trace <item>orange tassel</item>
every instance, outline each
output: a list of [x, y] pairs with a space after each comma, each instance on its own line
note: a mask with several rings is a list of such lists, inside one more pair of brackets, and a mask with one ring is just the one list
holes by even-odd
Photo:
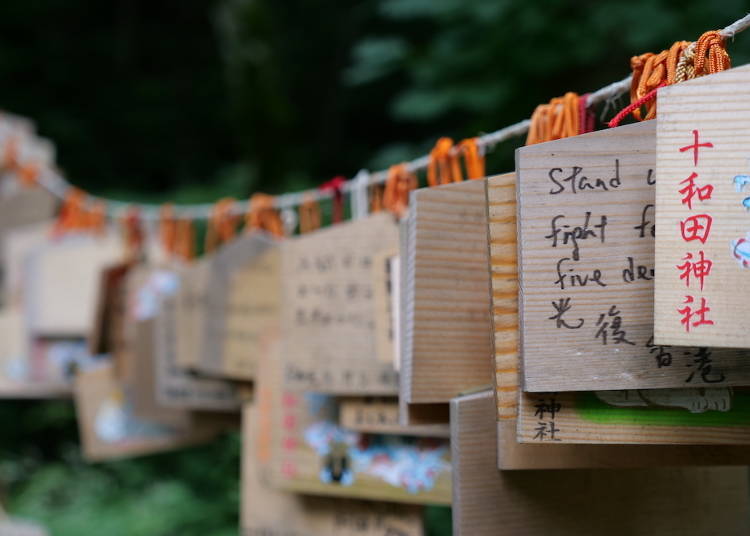
[[267, 194], [257, 193], [250, 198], [248, 210], [245, 222], [245, 227], [246, 231], [259, 230], [265, 231], [279, 238], [284, 237], [284, 229], [282, 221], [278, 211], [274, 205], [274, 197]]

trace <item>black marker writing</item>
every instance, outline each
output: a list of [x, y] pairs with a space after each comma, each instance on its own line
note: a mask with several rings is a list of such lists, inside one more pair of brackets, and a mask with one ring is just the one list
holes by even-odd
[[607, 287], [606, 283], [601, 280], [602, 275], [601, 270], [595, 269], [589, 274], [582, 275], [574, 273], [574, 268], [569, 268], [563, 267], [564, 263], [571, 260], [567, 257], [559, 260], [556, 266], [558, 278], [554, 283], [559, 286], [561, 290], [565, 289], [566, 285], [570, 287], [585, 287], [590, 281], [602, 287]]
[[640, 280], [644, 280], [649, 281], [653, 279], [655, 274], [654, 268], [650, 268], [641, 264], [635, 265], [633, 257], [627, 257], [628, 261], [628, 267], [622, 270], [622, 275], [624, 282], [631, 283]]
[[577, 166], [573, 166], [569, 174], [565, 177], [563, 168], [556, 168], [550, 169], [548, 176], [550, 181], [554, 183], [556, 187], [550, 190], [549, 194], [554, 195], [562, 193], [569, 187], [571, 193], [576, 194], [580, 191], [591, 190], [600, 190], [607, 191], [618, 188], [621, 184], [619, 169], [619, 159], [615, 159], [615, 172], [614, 176], [608, 179], [596, 178], [591, 179], [581, 174], [584, 168]]
[[555, 320], [556, 324], [556, 328], [579, 329], [584, 325], [584, 319], [580, 318], [578, 320], [578, 325], [573, 325], [569, 324], [563, 319], [563, 315], [573, 307], [570, 303], [571, 298], [562, 298], [556, 302], [551, 302], [556, 312], [553, 316], [547, 318], [550, 320]]
[[590, 226], [591, 212], [586, 212], [584, 222], [582, 226], [572, 226], [568, 224], [564, 224], [558, 225], [559, 221], [567, 217], [564, 215], [556, 215], [551, 221], [551, 232], [543, 238], [552, 239], [552, 247], [556, 247], [560, 244], [563, 245], [572, 244], [572, 259], [576, 261], [580, 260], [578, 242], [590, 238], [599, 238], [601, 243], [605, 243], [606, 237], [607, 215], [602, 215], [599, 220], [599, 223]]
[[647, 218], [648, 211], [654, 209], [654, 204], [647, 204], [644, 208], [642, 212], [641, 219], [641, 224], [634, 226], [634, 229], [639, 230], [639, 238], [643, 238], [649, 233], [651, 237], [655, 237], [655, 224]]

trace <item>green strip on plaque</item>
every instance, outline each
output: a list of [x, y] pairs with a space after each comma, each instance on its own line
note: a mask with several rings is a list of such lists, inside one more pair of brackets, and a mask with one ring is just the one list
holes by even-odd
[[728, 411], [707, 411], [703, 413], [692, 413], [685, 409], [665, 407], [618, 407], [610, 405], [602, 401], [592, 392], [581, 392], [576, 395], [576, 414], [586, 420], [602, 424], [621, 425], [656, 426], [705, 426], [709, 427], [724, 426], [750, 426], [750, 392], [745, 391], [734, 392], [732, 399], [732, 408]]

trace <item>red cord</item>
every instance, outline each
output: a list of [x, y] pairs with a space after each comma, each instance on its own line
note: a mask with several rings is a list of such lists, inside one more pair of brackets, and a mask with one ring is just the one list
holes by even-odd
[[588, 107], [588, 100], [590, 96], [590, 92], [579, 97], [579, 130], [578, 134], [582, 134], [595, 131], [595, 117], [593, 112]]
[[322, 191], [333, 191], [332, 222], [337, 223], [342, 222], [344, 213], [343, 200], [343, 194], [342, 189], [346, 180], [344, 176], [337, 176], [318, 187]]
[[608, 126], [611, 128], [618, 127], [621, 121], [635, 110], [639, 108], [646, 103], [656, 98], [658, 90], [668, 84], [664, 82], [639, 99], [629, 105], [619, 112], [613, 119], [609, 121]]

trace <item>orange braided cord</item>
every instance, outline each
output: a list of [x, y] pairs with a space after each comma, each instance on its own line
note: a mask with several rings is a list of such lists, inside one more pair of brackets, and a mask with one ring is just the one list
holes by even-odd
[[21, 182], [25, 187], [30, 187], [35, 185], [41, 172], [41, 169], [38, 163], [34, 162], [35, 163], [30, 163], [23, 166], [18, 170], [18, 174]]
[[235, 204], [235, 200], [231, 198], [223, 198], [215, 203], [211, 210], [211, 214], [207, 223], [204, 247], [206, 252], [210, 252], [216, 249], [218, 246], [227, 242], [233, 238], [235, 234], [237, 220], [232, 211]]
[[106, 224], [106, 208], [104, 202], [98, 201], [90, 208], [85, 211], [85, 216], [86, 220], [85, 227], [96, 234], [101, 235], [104, 233]]
[[477, 179], [485, 177], [485, 159], [480, 150], [477, 142], [479, 138], [469, 138], [462, 141], [458, 146], [460, 155], [463, 155], [466, 171], [467, 179]]
[[573, 136], [578, 135], [579, 131], [579, 122], [578, 95], [573, 92], [569, 92], [564, 95], [558, 108], [558, 112], [553, 123], [552, 134], [552, 139], [560, 139]]
[[550, 103], [537, 106], [532, 116], [526, 143], [528, 145], [555, 140], [577, 135], [579, 131], [579, 97], [576, 93], [568, 92], [565, 96], [551, 99]]
[[550, 104], [541, 104], [536, 107], [531, 117], [529, 129], [527, 136], [526, 145], [530, 145], [549, 140], [548, 124], [549, 124]]
[[69, 231], [76, 230], [81, 228], [81, 214], [84, 195], [82, 191], [75, 188], [71, 188], [68, 193], [60, 209], [57, 220], [54, 227], [54, 234], [58, 235]]
[[685, 51], [690, 44], [688, 41], [677, 41], [669, 49], [665, 65], [667, 76], [666, 81], [668, 85], [674, 84], [676, 80], [676, 71], [680, 60], [684, 55]]
[[126, 254], [126, 259], [135, 259], [139, 257], [142, 251], [144, 240], [144, 234], [140, 214], [140, 210], [135, 206], [130, 206], [121, 219], [121, 223]]
[[427, 181], [429, 187], [461, 181], [462, 180], [460, 170], [457, 166], [458, 162], [453, 154], [453, 139], [446, 137], [442, 137], [437, 141], [435, 147], [430, 151], [427, 172]]
[[383, 196], [383, 207], [390, 211], [398, 217], [402, 217], [408, 208], [409, 198], [409, 192], [413, 190], [417, 187], [417, 177], [410, 171], [404, 163], [390, 166]]
[[631, 103], [644, 102], [643, 106], [639, 106], [632, 111], [634, 118], [639, 121], [653, 119], [657, 112], [657, 99], [646, 99], [646, 96], [659, 87], [678, 83], [689, 79], [729, 68], [730, 60], [724, 46], [724, 41], [719, 32], [705, 32], [696, 43], [677, 41], [669, 49], [656, 54], [648, 53], [633, 57], [630, 62], [633, 73], [630, 95]]
[[245, 230], [263, 230], [277, 237], [284, 237], [284, 228], [278, 210], [275, 209], [274, 197], [270, 195], [261, 193], [256, 193], [250, 198], [249, 205], [249, 209], [246, 215]]
[[725, 48], [725, 40], [718, 31], [708, 31], [701, 35], [697, 42], [694, 61], [695, 73], [695, 77], [715, 73], [731, 68], [731, 60]]
[[195, 231], [192, 220], [187, 219], [176, 221], [175, 238], [175, 254], [184, 260], [188, 261], [194, 258], [195, 254]]
[[643, 102], [643, 106], [639, 106], [633, 110], [633, 117], [639, 121], [645, 121], [656, 117], [656, 99], [647, 100], [646, 96], [660, 86], [673, 84], [679, 81], [683, 74], [680, 66], [686, 50], [691, 44], [687, 41], [676, 41], [668, 50], [664, 50], [656, 54], [649, 52], [631, 58], [630, 65], [633, 70], [633, 78], [630, 85], [630, 103]]
[[11, 170], [16, 169], [18, 165], [19, 147], [19, 141], [18, 136], [10, 136], [4, 148], [3, 155], [3, 168]]
[[317, 201], [311, 197], [303, 202], [299, 207], [299, 229], [301, 234], [309, 233], [321, 227], [321, 212], [320, 207]]
[[161, 246], [168, 254], [173, 255], [176, 253], [177, 230], [177, 221], [175, 218], [173, 206], [170, 204], [164, 204], [160, 209], [159, 227]]
[[370, 188], [370, 213], [376, 213], [382, 211], [384, 208], [383, 204], [384, 188], [382, 185], [372, 185]]
[[216, 203], [215, 208], [215, 218], [214, 223], [220, 243], [223, 244], [228, 242], [236, 235], [237, 218], [233, 212], [236, 201], [231, 198], [223, 198]]

